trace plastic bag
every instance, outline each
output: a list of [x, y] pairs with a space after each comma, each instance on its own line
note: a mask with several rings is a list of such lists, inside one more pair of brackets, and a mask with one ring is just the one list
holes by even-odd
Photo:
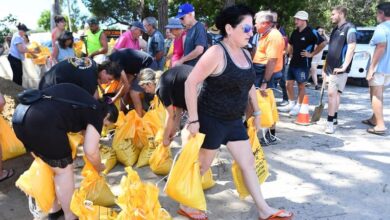
[[54, 182], [54, 174], [50, 166], [43, 162], [39, 157], [35, 157], [35, 159], [29, 169], [22, 174], [18, 179], [15, 184], [19, 188], [28, 195], [34, 198], [38, 206], [43, 212], [48, 213], [52, 207], [56, 196]]
[[82, 175], [85, 177], [82, 181], [80, 185], [80, 190], [84, 190], [86, 193], [86, 199], [90, 201], [95, 205], [108, 207], [115, 205], [115, 197], [111, 190], [106, 182], [105, 178], [98, 173], [94, 168], [90, 162], [84, 156], [85, 165], [82, 171]]
[[149, 136], [148, 141], [149, 142], [148, 146], [144, 147], [140, 153], [136, 166], [138, 168], [144, 166], [149, 165], [149, 161], [151, 156], [156, 149], [157, 146], [153, 136]]
[[106, 145], [100, 145], [100, 154], [102, 163], [105, 165], [106, 169], [101, 173], [106, 174], [110, 171], [110, 170], [114, 168], [117, 163], [117, 157], [115, 151], [112, 147], [104, 146]]
[[171, 168], [173, 161], [169, 147], [165, 147], [162, 143], [160, 143], [149, 159], [150, 167], [153, 173], [157, 174], [158, 175], [167, 175], [169, 172]]
[[109, 208], [93, 205], [93, 203], [86, 199], [87, 191], [78, 189], [74, 191], [71, 202], [70, 206], [71, 210], [75, 215], [79, 217], [80, 220], [96, 220], [100, 219], [105, 220], [112, 220], [116, 219], [117, 215], [117, 213], [113, 210]]
[[[256, 130], [253, 124], [253, 117], [248, 120], [248, 132], [249, 140], [255, 159], [255, 168], [258, 179], [260, 184], [264, 183], [269, 175], [268, 166], [260, 143], [257, 136]], [[246, 187], [239, 165], [234, 161], [231, 167], [233, 180], [240, 198], [242, 199], [249, 195], [249, 193]]]
[[77, 147], [84, 143], [84, 136], [79, 133], [73, 133], [69, 132], [71, 133], [67, 133], [68, 138], [70, 146], [71, 146], [72, 154], [72, 155], [73, 160], [76, 156], [77, 152]]
[[165, 191], [169, 197], [178, 202], [184, 205], [197, 209], [202, 210], [206, 210], [206, 202], [203, 190], [200, 172], [200, 168], [198, 160], [199, 154], [199, 150], [203, 142], [205, 134], [198, 133], [195, 137], [191, 137], [187, 144], [183, 147], [182, 152], [177, 161], [174, 165], [170, 173], [165, 187]]
[[118, 197], [117, 203], [121, 207], [122, 211], [118, 214], [117, 220], [129, 220], [127, 219], [136, 220], [142, 220], [146, 219], [155, 220], [166, 220], [171, 219], [170, 215], [162, 208], [158, 200], [159, 190], [155, 185], [148, 183], [143, 183], [137, 173], [130, 166], [124, 169], [128, 172], [128, 176], [123, 176], [120, 184], [121, 192]]
[[274, 123], [271, 106], [269, 100], [270, 96], [264, 97], [261, 95], [259, 90], [256, 91], [258, 102], [258, 104], [261, 111], [260, 120], [261, 118], [261, 127], [266, 128], [271, 128]]
[[26, 153], [26, 151], [23, 144], [16, 136], [13, 130], [7, 123], [4, 118], [0, 116], [0, 145], [2, 152], [2, 160], [4, 161], [12, 158], [17, 157]]
[[275, 98], [272, 88], [271, 90], [270, 88], [266, 90], [268, 97], [269, 95], [269, 100], [271, 107], [272, 112], [273, 120], [275, 123], [279, 121], [279, 116], [277, 107]]
[[133, 120], [132, 120], [135, 116], [135, 111], [130, 111], [125, 117], [122, 124], [116, 128], [112, 146], [117, 156], [118, 161], [124, 165], [125, 166], [133, 166], [136, 162], [139, 156], [140, 150], [134, 146], [132, 139], [131, 141], [131, 136], [134, 136], [135, 130], [133, 126], [132, 127]]
[[203, 190], [206, 190], [212, 188], [215, 184], [215, 180], [214, 182], [212, 171], [210, 167], [202, 177], [202, 186]]

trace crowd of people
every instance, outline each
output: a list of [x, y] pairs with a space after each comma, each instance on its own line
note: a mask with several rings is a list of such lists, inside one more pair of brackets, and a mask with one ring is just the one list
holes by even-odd
[[[81, 57], [76, 57], [73, 47], [73, 34], [65, 29], [65, 20], [63, 16], [56, 16], [52, 37], [51, 69], [44, 74], [38, 86], [44, 94], [65, 100], [56, 102], [45, 100], [31, 104], [28, 111], [18, 105], [14, 114], [23, 115], [21, 122], [14, 121], [13, 125], [16, 135], [33, 155], [40, 158], [51, 167], [55, 175], [56, 195], [60, 206], [53, 207], [52, 212], [56, 213], [62, 210], [67, 220], [76, 219], [69, 206], [74, 187], [72, 157], [66, 132], [85, 132], [84, 153], [97, 171], [105, 170], [100, 161], [98, 146], [102, 126], [116, 122], [119, 111], [127, 112], [133, 108], [141, 118], [148, 108], [149, 101], [156, 95], [164, 106], [167, 116], [164, 126], [163, 144], [168, 147], [180, 128], [180, 121], [186, 120], [185, 130], [191, 137], [201, 132], [206, 136], [199, 153], [201, 176], [208, 170], [221, 145], [226, 145], [233, 158], [240, 166], [245, 184], [254, 201], [260, 219], [293, 219], [293, 212], [271, 208], [262, 195], [254, 164], [254, 158], [243, 118], [253, 116], [256, 129], [261, 130], [257, 90], [263, 96], [267, 96], [266, 89], [276, 89], [279, 85], [283, 92], [283, 101], [279, 103], [279, 111], [295, 116], [299, 113], [305, 94], [306, 85], [311, 74], [315, 90], [319, 89], [316, 70], [320, 62], [324, 47], [328, 44], [328, 51], [322, 75], [323, 80], [327, 82], [328, 112], [325, 132], [332, 135], [335, 131], [341, 96], [344, 91], [356, 45], [356, 27], [347, 20], [347, 7], [339, 6], [332, 8], [331, 21], [335, 26], [328, 38], [323, 27], [311, 28], [309, 24], [309, 14], [305, 11], [298, 11], [294, 16], [296, 29], [288, 36], [281, 25], [277, 23], [277, 13], [266, 9], [255, 13], [247, 6], [236, 5], [223, 9], [208, 32], [203, 24], [196, 19], [194, 7], [187, 2], [179, 6], [177, 16], [169, 19], [166, 28], [166, 40], [158, 29], [156, 17], [147, 17], [140, 21], [133, 21], [127, 31], [122, 34], [116, 42], [112, 51], [108, 55], [108, 40], [95, 17], [87, 20], [89, 28], [83, 37], [85, 48]], [[373, 110], [372, 117], [361, 122], [372, 126], [366, 132], [383, 135], [387, 131], [383, 119], [383, 88], [390, 83], [390, 2], [377, 5], [377, 18], [379, 23], [371, 42], [376, 48], [367, 74]], [[29, 28], [20, 23], [11, 43], [8, 59], [13, 71], [13, 82], [22, 85], [22, 61], [27, 53], [40, 52], [27, 49], [24, 37]], [[192, 219], [208, 219], [205, 212], [181, 204], [178, 213]], [[277, 143], [275, 122], [263, 135], [262, 146]], [[13, 175], [12, 169], [4, 171], [0, 163], [0, 182]], [[298, 95], [293, 94], [295, 81], [298, 88]], [[4, 102], [0, 94], [0, 112]], [[143, 39], [143, 34], [149, 35], [146, 43]], [[71, 100], [73, 104], [69, 105], [66, 100]]]

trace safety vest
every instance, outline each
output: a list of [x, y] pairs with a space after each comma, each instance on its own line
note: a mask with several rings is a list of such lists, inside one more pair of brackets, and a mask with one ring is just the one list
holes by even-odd
[[87, 33], [87, 50], [88, 54], [92, 54], [94, 52], [99, 50], [102, 46], [100, 42], [100, 37], [103, 31], [104, 30], [100, 30], [96, 33], [95, 34], [90, 31], [92, 30], [88, 30]]

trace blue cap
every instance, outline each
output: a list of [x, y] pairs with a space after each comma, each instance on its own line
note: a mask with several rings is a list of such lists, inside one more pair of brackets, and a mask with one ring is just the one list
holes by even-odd
[[181, 18], [185, 16], [185, 15], [189, 13], [194, 12], [194, 8], [192, 4], [188, 3], [185, 3], [179, 6], [179, 8], [178, 13], [176, 17], [177, 18]]
[[168, 24], [164, 27], [167, 29], [182, 29], [184, 28], [179, 19], [175, 18], [171, 18], [168, 20]]
[[145, 33], [146, 31], [143, 25], [140, 21], [134, 21], [131, 23], [131, 27], [133, 27], [133, 26], [138, 28]]

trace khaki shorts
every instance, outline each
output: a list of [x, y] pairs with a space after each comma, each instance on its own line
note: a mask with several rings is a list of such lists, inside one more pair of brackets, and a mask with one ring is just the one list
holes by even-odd
[[379, 73], [375, 73], [372, 80], [369, 81], [369, 86], [388, 86], [390, 83], [390, 74]]
[[338, 74], [334, 75], [332, 74], [328, 76], [327, 75], [328, 85], [328, 90], [335, 90], [339, 92], [340, 93], [342, 93], [345, 88], [348, 77], [348, 73], [340, 73], [342, 74]]

